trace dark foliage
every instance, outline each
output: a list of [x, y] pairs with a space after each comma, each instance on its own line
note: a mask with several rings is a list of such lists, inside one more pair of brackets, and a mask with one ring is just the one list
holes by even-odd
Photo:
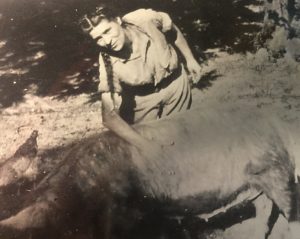
[[[81, 15], [102, 1], [96, 0], [51, 0], [47, 1], [37, 0], [5, 0], [0, 2], [0, 101], [0, 106], [7, 107], [22, 100], [25, 93], [32, 92], [42, 96], [49, 95], [55, 95], [59, 97], [83, 93], [95, 93], [97, 89], [97, 60], [98, 50], [96, 45], [85, 35], [81, 31], [77, 23]], [[217, 47], [230, 52], [242, 52], [252, 49], [252, 38], [260, 28], [256, 23], [262, 21], [263, 14], [251, 11], [247, 6], [251, 4], [259, 5], [261, 1], [253, 1], [213, 0], [209, 1], [199, 0], [167, 0], [163, 1], [157, 0], [114, 0], [105, 2], [115, 8], [122, 15], [127, 12], [139, 8], [150, 8], [168, 12], [174, 21], [184, 32], [190, 45], [200, 62], [206, 60], [202, 50]]]

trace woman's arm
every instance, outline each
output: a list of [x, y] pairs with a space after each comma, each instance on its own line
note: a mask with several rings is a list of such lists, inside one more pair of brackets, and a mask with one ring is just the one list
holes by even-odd
[[103, 124], [109, 129], [129, 143], [141, 149], [147, 146], [148, 140], [142, 136], [133, 128], [126, 122], [122, 119], [118, 113], [118, 106], [117, 108], [114, 101], [112, 98], [111, 93], [105, 93], [102, 93], [102, 116]]
[[176, 46], [180, 51], [184, 57], [186, 61], [188, 71], [192, 76], [193, 83], [194, 82], [198, 81], [200, 79], [201, 71], [201, 67], [194, 57], [189, 47], [187, 42], [179, 28], [173, 23], [172, 25], [172, 29], [176, 32], [176, 38], [175, 42], [174, 42]]
[[[102, 93], [102, 114], [103, 122], [106, 127], [112, 131], [117, 135], [126, 141], [131, 145], [135, 146], [139, 151], [144, 158], [150, 161], [154, 161], [155, 162], [159, 160], [165, 160], [166, 156], [166, 148], [156, 142], [143, 137], [137, 131], [121, 118], [116, 109], [114, 109], [113, 99], [111, 97], [110, 93]], [[143, 164], [143, 161], [138, 162]]]

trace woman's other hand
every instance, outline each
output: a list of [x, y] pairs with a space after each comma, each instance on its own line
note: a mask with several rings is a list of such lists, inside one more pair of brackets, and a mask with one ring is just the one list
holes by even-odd
[[187, 69], [189, 72], [191, 80], [193, 84], [197, 84], [200, 79], [201, 75], [202, 68], [198, 62], [194, 59], [192, 60], [187, 61]]

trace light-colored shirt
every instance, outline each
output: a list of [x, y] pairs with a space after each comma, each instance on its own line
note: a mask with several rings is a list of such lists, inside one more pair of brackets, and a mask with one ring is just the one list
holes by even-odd
[[[172, 73], [179, 65], [177, 53], [172, 44], [168, 43], [164, 34], [172, 29], [172, 21], [168, 14], [162, 12], [158, 12], [150, 9], [139, 9], [124, 16], [122, 19], [125, 24], [125, 29], [132, 39], [132, 47], [133, 52], [129, 59], [121, 59], [116, 57], [110, 56], [113, 73], [113, 83], [115, 92], [122, 93], [122, 83], [129, 85], [136, 86], [148, 84], [153, 84], [155, 86]], [[109, 92], [108, 79], [106, 70], [102, 55], [100, 52], [99, 61], [100, 80], [99, 89], [100, 92]]]

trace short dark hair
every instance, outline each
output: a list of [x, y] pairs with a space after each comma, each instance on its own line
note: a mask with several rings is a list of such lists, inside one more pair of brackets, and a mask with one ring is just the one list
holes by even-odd
[[93, 26], [97, 25], [101, 20], [105, 19], [112, 20], [118, 17], [117, 11], [116, 11], [112, 8], [107, 7], [105, 4], [100, 4], [102, 5], [98, 5], [90, 9], [80, 18], [79, 23], [84, 32], [89, 32], [92, 27]]
[[113, 19], [119, 16], [116, 10], [111, 7], [108, 7], [108, 6], [104, 4], [100, 4], [95, 7], [88, 12], [86, 13], [87, 17], [91, 17], [100, 16], [103, 18], [109, 19]]

